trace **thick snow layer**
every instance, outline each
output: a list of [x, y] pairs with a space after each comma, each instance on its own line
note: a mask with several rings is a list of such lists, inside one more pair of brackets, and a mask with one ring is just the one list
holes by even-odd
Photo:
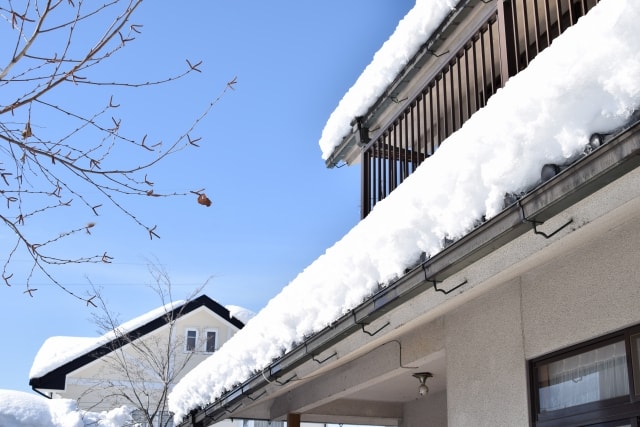
[[0, 426], [5, 427], [82, 427], [99, 425], [103, 427], [119, 427], [131, 424], [130, 411], [123, 407], [107, 412], [100, 413], [79, 411], [75, 401], [67, 399], [55, 399], [51, 400], [38, 396], [18, 391], [0, 390]]
[[[483, 214], [488, 218], [501, 211], [505, 194], [526, 190], [539, 181], [541, 166], [547, 163], [561, 164], [582, 154], [591, 133], [611, 130], [624, 124], [634, 109], [640, 106], [640, 32], [636, 29], [640, 18], [640, 2], [636, 0], [602, 0], [597, 6], [537, 57], [528, 68], [513, 78], [489, 100], [488, 105], [476, 114], [398, 188], [375, 207], [370, 215], [302, 272], [240, 331], [218, 351], [190, 372], [174, 389], [169, 398], [170, 409], [179, 420], [192, 409], [204, 406], [261, 370], [307, 336], [319, 331], [356, 306], [378, 289], [379, 284], [387, 284], [416, 262], [422, 252], [433, 255], [441, 249], [444, 236], [456, 238], [468, 233]], [[425, 34], [415, 34], [416, 38], [424, 40]]]
[[375, 55], [370, 64], [344, 96], [328, 120], [323, 130], [319, 143], [324, 161], [328, 159], [335, 148], [350, 131], [350, 122], [356, 117], [364, 115], [383, 93], [396, 76], [437, 28], [445, 17], [450, 13], [460, 0], [417, 0], [415, 5], [400, 22], [392, 35]]
[[252, 318], [255, 316], [255, 313], [245, 308], [233, 305], [228, 305], [224, 307], [229, 311], [231, 316], [239, 320], [245, 324]]
[[[67, 337], [59, 336], [50, 338], [45, 341], [36, 355], [29, 374], [29, 379], [41, 377], [46, 374], [116, 338], [116, 332], [110, 331], [101, 336], [96, 338], [80, 337]], [[181, 300], [160, 307], [124, 323], [117, 328], [117, 335], [125, 334], [161, 316], [186, 302]]]

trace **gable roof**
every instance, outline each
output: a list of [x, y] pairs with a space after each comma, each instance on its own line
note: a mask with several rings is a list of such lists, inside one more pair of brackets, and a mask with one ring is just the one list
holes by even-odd
[[[76, 337], [53, 337], [46, 340], [36, 356], [30, 374], [29, 384], [35, 389], [64, 389], [66, 375], [125, 345], [166, 325], [170, 319], [177, 319], [198, 309], [204, 307], [216, 314], [233, 326], [239, 329], [244, 328], [244, 323], [237, 318], [232, 316], [229, 310], [204, 294], [189, 301], [177, 301], [158, 308], [120, 325], [117, 333], [110, 331], [98, 338]], [[62, 348], [62, 353], [56, 350]]]
[[[585, 169], [574, 168], [560, 187], [544, 185], [532, 196], [506, 209], [504, 195], [526, 193], [540, 183], [540, 171], [544, 164], [566, 164], [581, 158], [602, 159], [604, 154], [620, 154], [621, 145], [615, 144], [595, 155], [588, 150], [589, 136], [598, 132], [609, 132], [624, 125], [640, 105], [640, 82], [627, 77], [640, 74], [640, 63], [636, 60], [640, 45], [640, 36], [635, 29], [640, 13], [640, 4], [633, 0], [604, 0], [534, 60], [528, 68], [520, 72], [434, 154], [343, 238], [301, 273], [216, 354], [212, 355], [177, 384], [169, 398], [170, 407], [178, 420], [196, 408], [207, 408], [219, 399], [227, 403], [251, 391], [254, 383], [275, 381], [288, 368], [299, 362], [298, 356], [313, 358], [315, 341], [320, 352], [328, 334], [337, 339], [350, 332], [342, 324], [356, 329], [363, 325], [360, 313], [401, 302], [399, 289], [394, 285], [410, 270], [415, 278], [441, 280], [453, 261], [458, 268], [532, 227], [530, 220], [541, 219], [585, 196], [584, 186], [564, 195], [567, 183], [587, 182], [591, 192], [595, 187], [592, 165]], [[614, 161], [614, 175], [637, 167], [637, 130], [635, 126], [633, 138], [621, 137], [632, 156]], [[555, 194], [559, 201], [547, 210], [539, 210], [548, 194]], [[459, 239], [457, 244], [444, 248], [444, 237]], [[420, 258], [425, 252], [430, 259], [426, 265]], [[477, 227], [483, 217], [489, 221]], [[487, 229], [498, 224], [488, 235]]]

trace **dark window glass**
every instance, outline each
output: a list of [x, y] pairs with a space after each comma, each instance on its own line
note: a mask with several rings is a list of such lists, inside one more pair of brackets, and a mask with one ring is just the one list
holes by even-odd
[[188, 330], [186, 336], [186, 340], [185, 345], [186, 351], [195, 351], [196, 347], [197, 337], [197, 331], [193, 330]]
[[215, 351], [216, 349], [216, 332], [214, 331], [207, 331], [206, 342], [206, 347], [205, 351], [211, 353]]

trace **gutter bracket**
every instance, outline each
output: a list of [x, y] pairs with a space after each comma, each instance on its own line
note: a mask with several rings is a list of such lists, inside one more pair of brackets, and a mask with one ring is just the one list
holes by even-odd
[[321, 360], [316, 358], [316, 356], [314, 355], [312, 355], [312, 360], [313, 360], [319, 364], [323, 364], [324, 363], [330, 359], [334, 357], [337, 357], [337, 352], [334, 352], [334, 353], [325, 358]]
[[353, 316], [355, 324], [360, 326], [362, 331], [363, 332], [372, 337], [373, 336], [377, 335], [381, 330], [390, 325], [389, 321], [382, 326], [380, 328], [373, 332], [368, 332], [370, 331], [365, 330], [365, 326], [369, 324], [356, 321], [356, 315], [355, 311], [352, 311]]
[[241, 402], [236, 405], [236, 406], [231, 409], [229, 409], [226, 405], [224, 408], [225, 412], [229, 414], [231, 414], [237, 410], [241, 405], [242, 407], [242, 403]]
[[429, 281], [433, 284], [433, 288], [436, 292], [440, 292], [446, 295], [450, 294], [469, 282], [466, 279], [462, 282], [454, 287], [448, 290], [440, 289], [437, 287], [437, 283], [439, 283], [435, 280], [426, 279]]
[[275, 383], [281, 386], [283, 386], [287, 384], [293, 380], [297, 377], [297, 374], [295, 372], [292, 376], [283, 382], [282, 382], [277, 379], [274, 380]]
[[266, 390], [263, 390], [262, 393], [261, 393], [257, 396], [255, 398], [249, 395], [246, 395], [246, 397], [250, 399], [250, 400], [255, 402], [257, 400], [261, 397], [266, 394]]
[[518, 200], [518, 204], [520, 208], [523, 222], [527, 222], [532, 224], [532, 229], [533, 227], [534, 234], [543, 236], [545, 239], [549, 239], [565, 228], [573, 222], [573, 218], [570, 218], [569, 220], [554, 231], [552, 233], [548, 234], [538, 230], [536, 226], [544, 224], [544, 221], [538, 221], [531, 219], [526, 218], [522, 204]]
[[454, 287], [448, 290], [445, 290], [441, 288], [438, 288], [437, 284], [442, 282], [443, 281], [438, 281], [434, 278], [432, 279], [427, 276], [427, 272], [426, 270], [425, 263], [422, 263], [421, 267], [422, 267], [424, 273], [425, 279], [425, 281], [430, 282], [432, 283], [433, 287], [433, 288], [436, 292], [440, 292], [446, 295], [447, 295], [462, 287], [464, 285], [468, 283], [468, 281], [466, 278], [465, 280]]

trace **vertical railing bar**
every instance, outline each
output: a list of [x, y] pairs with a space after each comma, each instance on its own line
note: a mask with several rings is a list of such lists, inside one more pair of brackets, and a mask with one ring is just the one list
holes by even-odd
[[[419, 131], [420, 121], [419, 123], [420, 112], [418, 99], [416, 99], [415, 105], [411, 109], [411, 124], [412, 122], [410, 139], [411, 141], [411, 158], [410, 169], [409, 174], [412, 174], [415, 170], [417, 160], [413, 160], [416, 153], [416, 135], [419, 135]], [[419, 130], [416, 133], [416, 127]]]
[[498, 73], [502, 68], [500, 52], [500, 35], [496, 36], [495, 31], [498, 26], [498, 20], [496, 19], [491, 25], [491, 68], [492, 66], [491, 73], [493, 77], [492, 86], [492, 90], [495, 94], [500, 86], [500, 82]]
[[436, 136], [435, 132], [436, 132], [434, 120], [434, 103], [433, 105], [434, 92], [433, 90], [435, 86], [431, 86], [429, 92], [429, 122], [431, 126], [430, 138], [429, 145], [429, 150], [428, 154], [431, 155], [435, 152], [435, 140]]
[[400, 117], [403, 119], [399, 123], [399, 137], [397, 143], [398, 147], [396, 148], [397, 152], [397, 186], [402, 182], [402, 172], [403, 152], [402, 152], [406, 135], [406, 122], [407, 118], [405, 113], [403, 112]]
[[479, 31], [479, 36], [481, 55], [480, 57], [482, 69], [481, 76], [482, 82], [481, 101], [481, 105], [485, 107], [487, 98], [486, 93], [487, 84], [486, 81], [486, 64], [485, 45], [484, 36], [485, 32], [482, 30]]
[[372, 209], [376, 202], [377, 195], [378, 189], [378, 157], [376, 151], [375, 151], [378, 144], [379, 138], [372, 146], [373, 150], [372, 155], [372, 183], [370, 204]]
[[513, 24], [513, 34], [515, 54], [516, 66], [516, 73], [522, 69], [520, 40], [519, 37], [519, 27], [517, 18], [518, 14], [517, 6], [514, 4], [518, 2], [512, 1], [511, 3], [515, 6], [511, 10], [512, 17], [511, 17]]
[[562, 24], [562, 17], [561, 4], [561, 0], [555, 0], [556, 6], [557, 23], [558, 31], [558, 36], [563, 33]]
[[447, 75], [449, 71], [445, 69], [442, 73], [442, 95], [441, 99], [442, 105], [442, 110], [441, 112], [443, 116], [443, 128], [444, 132], [441, 133], [440, 146], [442, 141], [448, 137], [449, 127], [449, 110], [447, 102], [447, 97], [448, 93], [447, 88]]
[[551, 31], [550, 12], [549, 1], [551, 0], [544, 0], [545, 23], [546, 27], [546, 36], [547, 39], [546, 43], [546, 47], [548, 47], [551, 43]]
[[510, 1], [498, 1], [497, 6], [497, 11], [499, 38], [500, 48], [501, 68], [500, 72], [502, 81], [500, 86], [504, 86], [509, 78], [518, 73], [517, 49], [515, 45], [515, 36], [513, 18], [513, 3]]
[[402, 182], [408, 175], [408, 155], [410, 151], [409, 149], [410, 137], [411, 133], [409, 129], [409, 124], [413, 124], [412, 115], [412, 110], [410, 105], [405, 113], [405, 126], [403, 144], [403, 167]]
[[569, 19], [569, 25], [571, 26], [575, 24], [574, 17], [573, 4], [573, 0], [567, 0], [568, 13]]
[[393, 148], [394, 152], [394, 183], [396, 187], [401, 183], [401, 174], [402, 152], [401, 152], [403, 143], [404, 135], [404, 122], [406, 119], [404, 113], [400, 115], [399, 120], [397, 126], [397, 131], [395, 143]]
[[479, 99], [478, 86], [478, 79], [477, 64], [478, 60], [477, 55], [477, 44], [475, 39], [472, 44], [473, 63], [473, 71], [474, 93], [474, 97], [475, 103], [474, 102], [473, 114], [480, 109]]
[[397, 174], [396, 159], [397, 155], [396, 150], [398, 138], [398, 126], [400, 118], [393, 124], [393, 136], [390, 142], [387, 146], [388, 151], [386, 164], [387, 166], [387, 187], [384, 193], [385, 197], [394, 189], [397, 183], [396, 172]]
[[458, 89], [457, 92], [458, 104], [459, 124], [456, 130], [462, 127], [465, 120], [464, 115], [462, 84], [462, 77], [460, 56], [456, 55], [457, 84]]
[[538, 7], [540, 3], [538, 2], [540, 1], [534, 1], [533, 9], [534, 15], [534, 24], [535, 42], [536, 56], [540, 51], [540, 47], [539, 43], [541, 35], [540, 32], [539, 14]]
[[383, 144], [381, 148], [382, 148], [382, 152], [379, 156], [381, 168], [381, 173], [380, 175], [381, 179], [380, 186], [380, 190], [378, 198], [378, 202], [384, 198], [387, 192], [388, 184], [388, 161], [384, 158], [388, 156], [385, 151], [389, 144], [388, 145], [388, 141], [387, 144]]
[[[430, 127], [429, 127], [427, 111], [428, 111], [427, 104], [427, 95], [426, 91], [428, 91], [428, 86], [425, 88], [427, 89], [422, 91], [421, 100], [422, 98], [422, 118], [423, 134], [423, 138], [421, 138], [421, 145], [420, 150], [424, 149], [425, 159], [429, 155], [428, 150], [428, 146]], [[422, 140], [424, 143], [424, 147], [422, 147]]]
[[471, 90], [469, 72], [469, 63], [470, 53], [467, 53], [468, 50], [465, 46], [464, 51], [465, 73], [465, 89], [467, 96], [466, 95], [467, 103], [466, 101], [467, 115], [468, 120], [471, 116], [472, 112], [471, 103]]
[[493, 24], [489, 23], [487, 30], [487, 36], [489, 39], [489, 71], [491, 92], [488, 97], [491, 97], [496, 91], [495, 85], [496, 79], [495, 54], [493, 42]]
[[367, 179], [369, 172], [369, 149], [362, 151], [362, 158], [361, 179], [361, 195], [360, 216], [362, 220], [368, 213], [367, 199], [369, 194], [369, 183]]
[[436, 106], [435, 117], [437, 122], [436, 137], [434, 147], [434, 153], [441, 142], [441, 136], [442, 132], [441, 125], [441, 109], [440, 86], [440, 81], [436, 78], [436, 84], [435, 88], [436, 88], [435, 96]]
[[449, 104], [447, 107], [447, 111], [449, 114], [450, 121], [448, 129], [447, 136], [451, 135], [456, 129], [456, 112], [455, 93], [454, 76], [455, 72], [453, 63], [449, 63], [449, 73], [448, 71], [449, 79]]
[[527, 0], [522, 0], [522, 18], [523, 22], [522, 26], [522, 30], [524, 46], [524, 53], [525, 67], [529, 65], [529, 63], [532, 58], [530, 53], [529, 30], [529, 23], [527, 9]]
[[390, 140], [386, 147], [387, 151], [386, 159], [387, 171], [387, 187], [384, 193], [385, 197], [395, 188], [396, 182], [396, 150], [398, 135], [398, 124], [400, 119], [393, 124], [393, 127]]
[[376, 189], [374, 201], [374, 206], [379, 201], [381, 190], [382, 180], [381, 173], [382, 169], [381, 158], [380, 148], [381, 140], [379, 139], [376, 143], [376, 164], [377, 162], [376, 169]]
[[402, 115], [401, 115], [397, 125], [397, 131], [396, 138], [393, 149], [394, 151], [394, 183], [396, 187], [401, 183], [401, 167], [402, 155], [401, 151], [403, 143], [404, 136], [403, 127], [403, 123], [406, 118]]

